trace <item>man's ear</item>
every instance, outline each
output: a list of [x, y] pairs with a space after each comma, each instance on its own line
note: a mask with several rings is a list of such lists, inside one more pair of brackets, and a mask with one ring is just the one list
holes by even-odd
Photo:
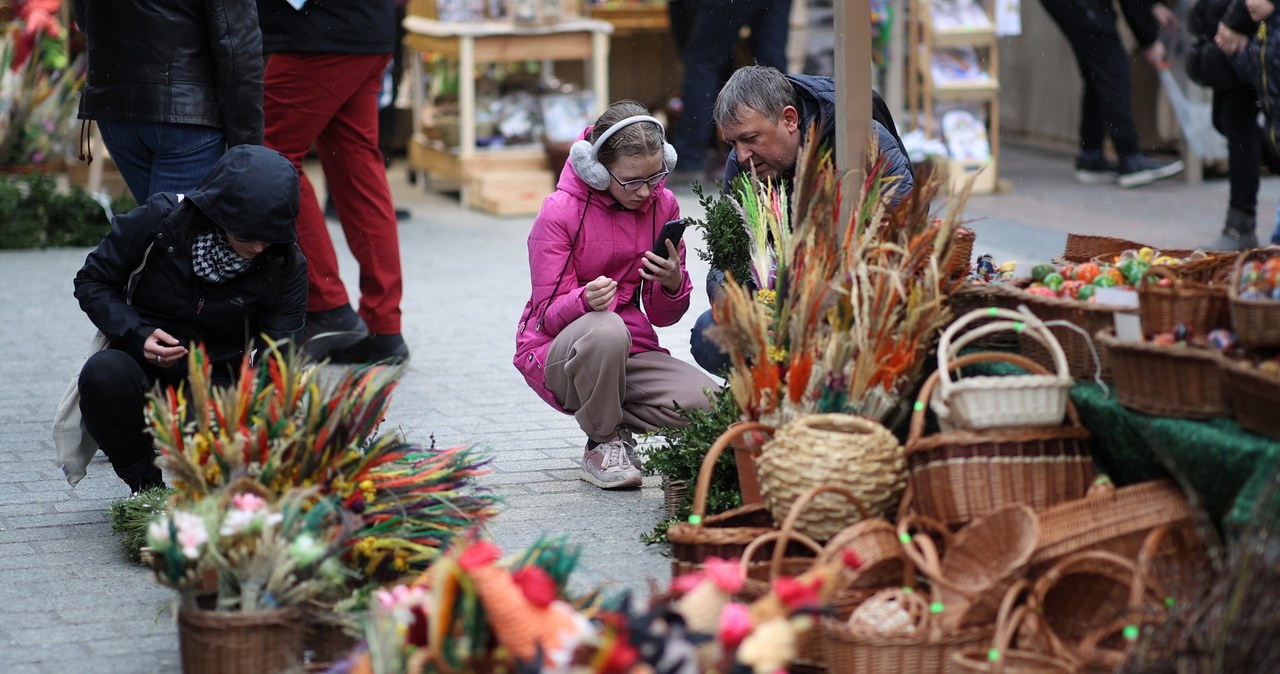
[[788, 105], [783, 110], [779, 118], [787, 131], [793, 133], [798, 130], [799, 122], [799, 115], [798, 111], [794, 106]]

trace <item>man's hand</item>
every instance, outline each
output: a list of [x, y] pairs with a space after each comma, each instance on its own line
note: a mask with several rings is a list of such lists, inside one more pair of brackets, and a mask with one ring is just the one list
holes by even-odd
[[673, 294], [679, 291], [683, 280], [678, 261], [677, 252], [674, 245], [670, 239], [663, 239], [669, 255], [664, 259], [650, 251], [645, 251], [642, 260], [643, 265], [639, 270], [640, 276], [644, 279], [651, 282], [658, 281], [669, 294]]
[[1246, 0], [1246, 4], [1250, 17], [1255, 21], [1264, 21], [1270, 17], [1275, 11], [1274, 4], [1269, 0]]
[[1238, 32], [1230, 28], [1223, 23], [1219, 23], [1217, 32], [1214, 39], [1215, 43], [1224, 54], [1229, 55], [1234, 55], [1243, 51], [1247, 46], [1249, 39], [1247, 35]]
[[587, 283], [585, 287], [585, 295], [588, 305], [592, 311], [603, 311], [608, 309], [617, 293], [617, 282], [602, 275]]
[[1155, 70], [1160, 71], [1166, 67], [1165, 60], [1165, 48], [1162, 42], [1158, 40], [1146, 48], [1142, 50], [1142, 55], [1145, 61]]

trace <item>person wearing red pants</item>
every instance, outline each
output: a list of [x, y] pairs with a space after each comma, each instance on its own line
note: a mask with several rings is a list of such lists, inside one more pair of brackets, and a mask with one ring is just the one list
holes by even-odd
[[[307, 353], [337, 363], [403, 362], [410, 354], [401, 334], [401, 301], [403, 285], [396, 218], [378, 142], [378, 97], [382, 76], [395, 48], [395, 0], [258, 0], [258, 11], [267, 62], [264, 85], [265, 144], [287, 156], [299, 170], [301, 187], [297, 240], [308, 261], [308, 272]], [[302, 159], [315, 146], [349, 247], [359, 266], [359, 312], [353, 311], [340, 276], [335, 250], [314, 188], [301, 169]]]

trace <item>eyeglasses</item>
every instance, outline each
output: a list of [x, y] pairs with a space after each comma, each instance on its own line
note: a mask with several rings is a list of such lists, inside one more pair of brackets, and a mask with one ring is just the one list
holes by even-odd
[[606, 168], [610, 175], [619, 185], [624, 191], [631, 192], [638, 191], [642, 185], [647, 185], [655, 188], [657, 184], [668, 176], [669, 173], [664, 160], [663, 165], [663, 170], [647, 178], [631, 180], [624, 182], [618, 179], [610, 170]]

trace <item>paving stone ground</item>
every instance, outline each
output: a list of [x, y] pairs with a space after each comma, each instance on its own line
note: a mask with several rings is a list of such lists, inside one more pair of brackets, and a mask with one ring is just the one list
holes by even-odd
[[[506, 499], [506, 508], [489, 529], [502, 548], [514, 551], [544, 534], [567, 534], [584, 549], [578, 582], [644, 591], [649, 578], [664, 584], [670, 576], [664, 551], [639, 540], [661, 518], [662, 494], [656, 478], [647, 478], [643, 490], [620, 493], [604, 492], [574, 478], [583, 439], [572, 418], [553, 411], [531, 392], [511, 364], [514, 327], [529, 292], [525, 245], [530, 217], [496, 218], [462, 209], [454, 197], [431, 194], [408, 183], [399, 165], [389, 175], [398, 204], [414, 213], [400, 228], [405, 275], [404, 334], [414, 355], [391, 408], [389, 421], [418, 443], [472, 443], [494, 456], [493, 473], [481, 480]], [[166, 608], [173, 592], [152, 582], [144, 569], [124, 561], [105, 516], [107, 505], [128, 493], [100, 455], [79, 487], [69, 488], [54, 466], [49, 421], [67, 381], [81, 363], [93, 329], [72, 298], [71, 280], [88, 249], [0, 251], [0, 607], [0, 672], [7, 674], [131, 674], [180, 672], [176, 629]], [[1133, 191], [1071, 183], [1071, 157], [1006, 145], [1002, 174], [1014, 187], [1010, 193], [972, 198], [967, 211], [978, 234], [976, 251], [993, 253], [998, 260], [1042, 261], [1060, 252], [1068, 231], [1107, 234], [1179, 249], [1201, 245], [1215, 236], [1226, 208], [1227, 186], [1223, 179], [1194, 186], [1175, 180]], [[694, 319], [706, 306], [706, 298], [696, 291], [692, 309], [680, 324], [660, 330], [661, 340], [677, 356], [688, 359], [688, 333]], [[1259, 202], [1267, 234], [1280, 182], [1266, 177]], [[355, 267], [333, 225], [349, 289], [355, 289]], [[706, 266], [692, 254], [689, 265], [698, 287]], [[681, 189], [684, 212], [698, 214], [697, 200]], [[698, 232], [689, 232], [689, 243], [699, 248]]]

